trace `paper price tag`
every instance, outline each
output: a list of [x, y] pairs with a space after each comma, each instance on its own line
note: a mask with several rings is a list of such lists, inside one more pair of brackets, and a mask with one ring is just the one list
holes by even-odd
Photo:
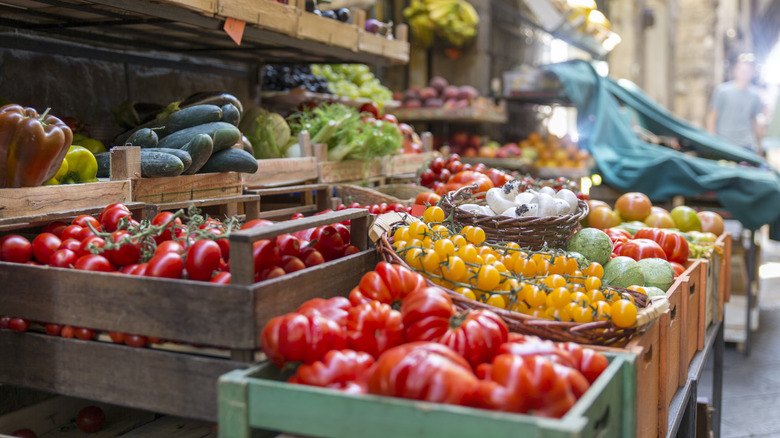
[[242, 39], [246, 23], [245, 21], [232, 18], [228, 17], [225, 22], [224, 26], [224, 30], [236, 44], [240, 46]]

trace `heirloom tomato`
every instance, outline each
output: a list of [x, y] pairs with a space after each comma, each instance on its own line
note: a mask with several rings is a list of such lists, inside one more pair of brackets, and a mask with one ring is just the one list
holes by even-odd
[[374, 358], [368, 353], [351, 350], [330, 350], [321, 361], [316, 361], [310, 364], [304, 364], [298, 367], [296, 374], [288, 380], [288, 382], [334, 389], [355, 394], [367, 393], [367, 383], [369, 372], [374, 362]]
[[344, 297], [337, 296], [329, 299], [315, 298], [307, 301], [298, 308], [296, 312], [310, 317], [315, 315], [319, 315], [326, 318], [334, 321], [343, 327], [347, 325], [347, 320], [348, 312], [352, 305], [348, 299]]
[[364, 303], [369, 303], [374, 300], [400, 308], [401, 302], [407, 295], [416, 290], [426, 287], [425, 277], [402, 266], [380, 261], [374, 271], [369, 272], [362, 277], [358, 286], [351, 291], [349, 298], [353, 305], [358, 305]]
[[388, 349], [404, 343], [404, 328], [401, 313], [392, 309], [390, 305], [376, 301], [358, 305], [349, 309], [346, 324], [348, 342], [351, 349], [368, 353], [376, 357]]
[[271, 319], [265, 326], [261, 334], [262, 349], [271, 361], [281, 367], [285, 362], [297, 362], [310, 363], [322, 359], [328, 351], [345, 349], [347, 345], [347, 340], [345, 332], [336, 322], [318, 315], [308, 316], [297, 313], [290, 313]]
[[639, 239], [632, 239], [622, 244], [615, 252], [618, 256], [626, 256], [638, 261], [639, 260], [647, 258], [659, 258], [667, 260], [666, 254], [661, 246], [653, 240], [641, 238]]
[[644, 228], [636, 231], [635, 238], [645, 238], [654, 241], [660, 245], [664, 252], [668, 261], [673, 261], [682, 264], [687, 262], [689, 253], [689, 246], [687, 241], [683, 235], [673, 231], [656, 228]]

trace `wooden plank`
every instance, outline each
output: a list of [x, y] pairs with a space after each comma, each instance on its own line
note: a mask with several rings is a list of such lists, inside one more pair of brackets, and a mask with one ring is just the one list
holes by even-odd
[[297, 36], [301, 39], [306, 39], [323, 43], [329, 46], [341, 47], [349, 50], [358, 51], [358, 30], [357, 26], [322, 17], [308, 12], [301, 12], [298, 22]]
[[687, 286], [683, 290], [683, 299], [687, 301], [685, 305], [686, 318], [686, 326], [684, 330], [687, 335], [685, 340], [683, 353], [684, 363], [684, 368], [687, 370], [689, 364], [699, 347], [699, 330], [703, 331], [703, 320], [701, 301], [703, 293], [702, 274], [701, 272], [703, 265], [701, 260], [689, 260], [685, 265], [686, 271], [680, 275], [688, 278]]
[[660, 374], [660, 324], [654, 322], [646, 331], [635, 338], [628, 344], [626, 349], [636, 355], [636, 414], [637, 437], [644, 437], [665, 436], [668, 422], [668, 408], [661, 399], [662, 393], [659, 380]]
[[275, 31], [288, 35], [295, 35], [298, 28], [298, 18], [300, 13], [299, 9], [292, 5], [288, 5], [269, 0], [217, 0], [217, 11], [218, 15], [243, 20], [258, 27]]
[[[168, 211], [182, 209], [187, 209], [192, 206], [199, 208], [220, 205], [235, 205], [239, 203], [244, 204], [246, 213], [246, 206], [259, 201], [259, 196], [247, 194], [249, 195], [241, 195], [223, 198], [217, 198], [193, 200], [175, 202], [158, 204], [146, 204], [147, 217], [152, 217], [159, 212], [164, 211]], [[233, 216], [237, 213], [225, 214], [228, 216]]]
[[142, 178], [133, 180], [132, 192], [134, 201], [149, 203], [163, 203], [210, 198], [228, 197], [242, 194], [241, 174], [234, 172], [218, 173], [199, 174], [160, 178]]
[[267, 159], [258, 160], [258, 171], [253, 174], [242, 174], [243, 184], [248, 187], [259, 187], [288, 185], [317, 180], [318, 176], [318, 167], [315, 157], [304, 157], [300, 158]]
[[142, 177], [141, 168], [141, 162], [140, 147], [134, 146], [119, 146], [112, 148], [110, 154], [110, 175], [112, 181], [118, 181], [132, 179], [138, 179]]
[[397, 63], [405, 64], [409, 62], [409, 57], [410, 45], [407, 41], [403, 41], [399, 39], [389, 39], [385, 37], [360, 30], [358, 41], [358, 49], [363, 52], [372, 53], [386, 57]]
[[683, 369], [682, 358], [684, 341], [688, 335], [682, 330], [685, 326], [685, 306], [686, 302], [682, 299], [684, 286], [688, 284], [686, 278], [674, 283], [666, 294], [669, 304], [669, 309], [660, 316], [660, 331], [659, 378], [661, 394], [660, 401], [668, 407], [678, 388], [684, 385], [687, 379], [687, 368]]
[[217, 436], [213, 422], [208, 422], [198, 421], [172, 416], [164, 416], [128, 432], [120, 434], [122, 438], [138, 438], [155, 437], [178, 438], [204, 438]]
[[385, 163], [384, 174], [390, 176], [409, 174], [416, 174], [422, 170], [426, 163], [434, 158], [435, 153], [431, 152], [425, 152], [418, 154], [406, 154], [390, 156]]
[[163, 3], [168, 3], [188, 9], [199, 13], [206, 16], [214, 16], [216, 9], [216, 2], [213, 0], [154, 0]]
[[369, 163], [358, 160], [350, 160], [338, 162], [325, 161], [319, 162], [319, 183], [331, 183], [349, 181], [359, 181], [364, 179], [382, 177], [383, 172], [381, 159]]
[[[69, 220], [79, 215], [84, 214], [96, 216], [101, 212], [105, 205], [94, 207], [59, 211], [52, 213], [38, 214], [30, 216], [26, 216], [0, 219], [0, 230], [3, 231], [26, 228], [43, 225], [56, 220]], [[130, 210], [136, 220], [144, 219], [145, 203], [128, 202], [123, 204], [125, 204]]]
[[184, 417], [212, 421], [217, 419], [216, 383], [220, 375], [239, 368], [245, 368], [248, 364], [222, 359], [148, 349], [139, 349], [101, 342], [62, 338], [33, 333], [21, 335], [8, 331], [0, 331], [0, 356], [15, 359], [0, 361], [0, 381], [17, 385], [114, 404]]
[[305, 185], [300, 185], [280, 187], [257, 189], [249, 189], [245, 192], [261, 196], [267, 196], [294, 193], [304, 191], [328, 191], [330, 187], [326, 184], [303, 184]]
[[132, 201], [130, 181], [104, 181], [91, 183], [67, 185], [45, 186], [25, 188], [0, 189], [0, 218], [20, 218], [43, 215], [62, 211], [102, 206], [119, 202], [126, 203]]

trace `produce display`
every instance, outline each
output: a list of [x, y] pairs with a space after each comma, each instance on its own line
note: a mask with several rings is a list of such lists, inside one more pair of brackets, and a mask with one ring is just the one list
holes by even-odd
[[368, 66], [363, 64], [312, 64], [311, 69], [312, 73], [318, 76], [324, 77], [327, 81], [329, 90], [334, 94], [352, 99], [365, 98], [382, 105], [393, 100], [393, 94], [387, 87], [383, 86], [377, 77], [373, 74]]
[[357, 394], [372, 394], [556, 418], [563, 416], [607, 367], [608, 360], [599, 353], [572, 343], [554, 343], [534, 337], [510, 333], [501, 319], [491, 311], [458, 312], [447, 294], [440, 289], [427, 286], [423, 277], [401, 266], [381, 262], [373, 272], [366, 273], [347, 298], [315, 299], [305, 302], [295, 312], [276, 317], [267, 323], [261, 334], [262, 348], [271, 361], [280, 367], [301, 362], [289, 383], [317, 386]]
[[577, 212], [579, 199], [573, 191], [566, 189], [557, 190], [546, 186], [541, 188], [538, 192], [534, 190], [523, 190], [521, 181], [514, 180], [506, 183], [501, 187], [495, 187], [488, 190], [485, 197], [487, 205], [469, 204], [462, 204], [457, 207], [465, 211], [488, 216], [521, 217], [539, 217], [571, 215]]
[[439, 76], [431, 78], [428, 86], [423, 88], [412, 87], [406, 90], [401, 94], [402, 104], [402, 108], [460, 108], [467, 107], [472, 104], [473, 100], [479, 97], [479, 93], [473, 86], [467, 85], [460, 86], [450, 85], [446, 79]]
[[485, 192], [492, 188], [502, 186], [507, 182], [515, 178], [501, 170], [489, 168], [481, 163], [474, 166], [461, 163], [459, 154], [451, 154], [446, 159], [439, 157], [435, 158], [419, 176], [418, 183], [422, 186], [430, 188], [440, 196], [467, 185], [478, 184], [478, 192]]
[[590, 155], [587, 151], [579, 149], [578, 145], [567, 136], [562, 138], [548, 133], [545, 139], [539, 133], [533, 132], [527, 138], [517, 143], [507, 143], [502, 146], [495, 144], [489, 144], [479, 149], [477, 155], [485, 157], [506, 158], [521, 157], [531, 161], [536, 167], [553, 167], [576, 168], [585, 167]]
[[289, 66], [285, 65], [267, 65], [263, 71], [262, 82], [262, 89], [270, 91], [282, 91], [300, 88], [318, 93], [330, 93], [327, 81], [324, 77], [314, 74], [309, 64]]
[[433, 44], [435, 36], [440, 38], [448, 44], [455, 47], [462, 47], [475, 38], [479, 21], [479, 16], [475, 8], [468, 2], [464, 0], [413, 0], [409, 6], [405, 8], [403, 12], [411, 30], [413, 41], [426, 49]]

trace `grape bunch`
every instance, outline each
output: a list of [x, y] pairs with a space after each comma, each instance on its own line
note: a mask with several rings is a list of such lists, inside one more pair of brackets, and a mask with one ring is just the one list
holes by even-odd
[[282, 66], [278, 65], [268, 65], [263, 74], [262, 85], [262, 89], [270, 91], [285, 91], [300, 87], [312, 92], [323, 93], [331, 93], [328, 87], [328, 83], [324, 78], [313, 73], [309, 65]]

